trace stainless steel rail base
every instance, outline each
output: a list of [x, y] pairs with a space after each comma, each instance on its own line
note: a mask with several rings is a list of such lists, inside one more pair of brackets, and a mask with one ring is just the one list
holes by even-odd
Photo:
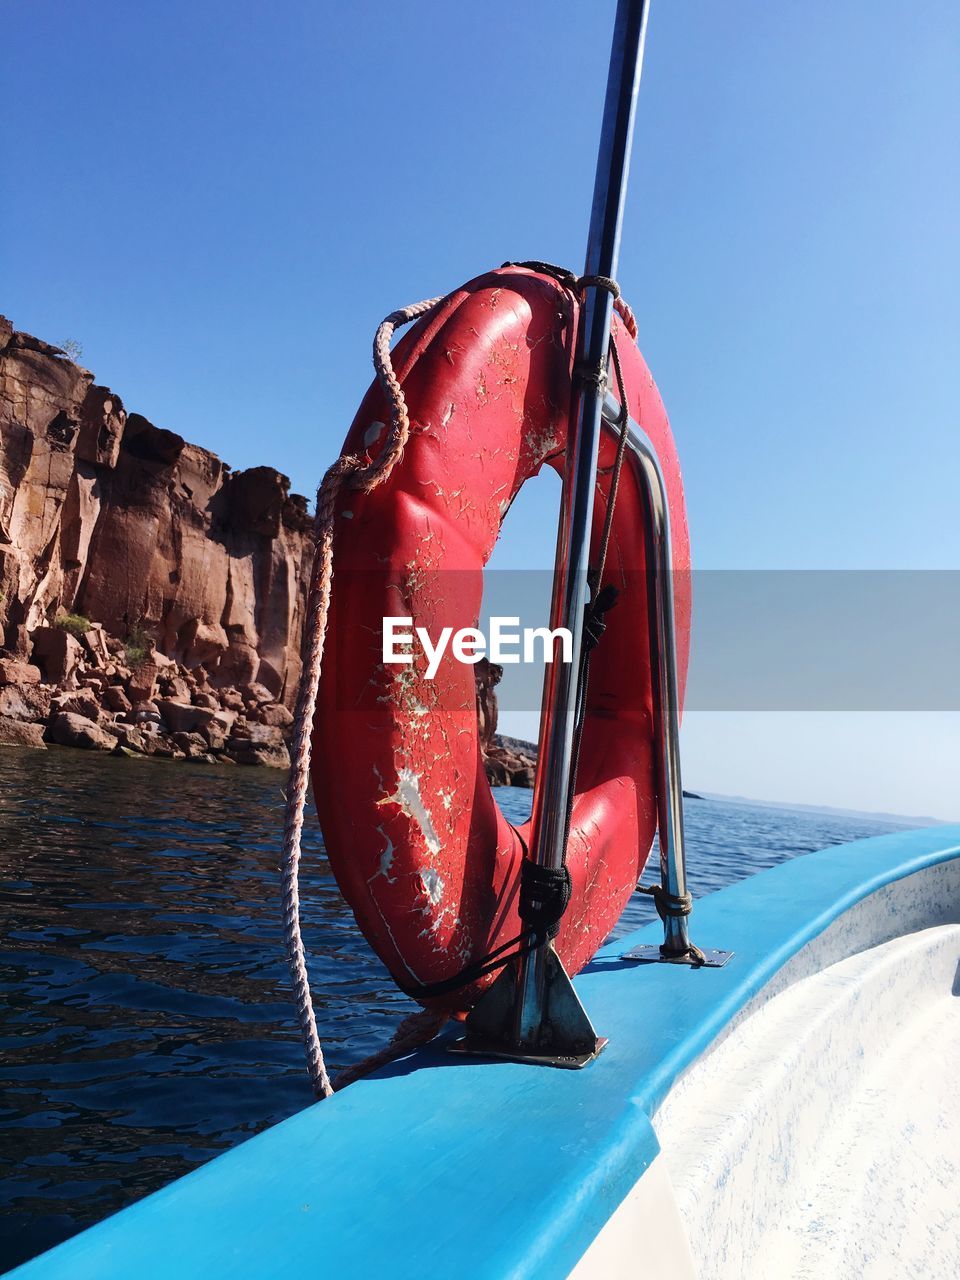
[[517, 995], [517, 974], [512, 966], [508, 967], [488, 990], [468, 1017], [466, 1024], [467, 1036], [449, 1045], [450, 1052], [570, 1069], [582, 1068], [594, 1060], [606, 1045], [608, 1040], [597, 1035], [552, 944], [548, 943], [545, 950], [543, 1005], [543, 1018], [534, 1041], [522, 1044], [514, 1043], [510, 1034], [513, 1024], [513, 1010]]

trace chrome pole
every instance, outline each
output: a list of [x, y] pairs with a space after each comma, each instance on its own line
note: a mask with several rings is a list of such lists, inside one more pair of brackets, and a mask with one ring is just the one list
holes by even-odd
[[[572, 661], [547, 663], [544, 685], [539, 762], [535, 784], [531, 821], [530, 857], [541, 866], [559, 869], [564, 859], [573, 743], [597, 465], [613, 303], [612, 295], [604, 288], [587, 287], [580, 314], [574, 376], [551, 610], [551, 628], [565, 627], [573, 634]], [[648, 11], [648, 0], [618, 0], [584, 274], [616, 278], [624, 206]], [[520, 960], [514, 1008], [514, 1038], [518, 1047], [538, 1044], [544, 1020], [544, 985], [551, 943], [545, 943]]]
[[[686, 893], [682, 779], [679, 746], [680, 702], [676, 650], [672, 546], [669, 505], [664, 477], [652, 441], [631, 418], [626, 423], [628, 456], [641, 475], [645, 514], [646, 573], [654, 720], [654, 735], [661, 883], [670, 895], [682, 898]], [[690, 944], [686, 917], [667, 917], [664, 926], [664, 954], [686, 956]], [[612, 426], [619, 424], [621, 406], [608, 392], [603, 405], [603, 418]]]

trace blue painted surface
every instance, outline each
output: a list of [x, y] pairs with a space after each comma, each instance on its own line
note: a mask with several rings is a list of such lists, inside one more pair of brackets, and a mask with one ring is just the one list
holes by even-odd
[[596, 1026], [612, 1041], [598, 1062], [583, 1072], [552, 1071], [506, 1063], [463, 1062], [434, 1049], [421, 1052], [307, 1110], [10, 1274], [29, 1280], [173, 1280], [179, 1278], [258, 1280], [273, 1276], [354, 1274], [417, 1278], [435, 1269], [491, 1280], [512, 1276], [565, 1276], [658, 1151], [650, 1116], [678, 1076], [793, 954], [857, 902], [887, 883], [960, 855], [960, 827], [941, 827], [874, 838], [797, 858], [697, 902], [694, 935], [700, 946], [734, 948], [737, 954], [725, 969], [694, 971], [682, 966], [629, 966], [618, 959], [626, 944], [658, 940], [656, 925], [605, 947], [576, 983]]

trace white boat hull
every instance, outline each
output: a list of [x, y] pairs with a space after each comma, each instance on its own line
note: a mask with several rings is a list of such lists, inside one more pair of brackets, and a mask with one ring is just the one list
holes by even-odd
[[[573, 1271], [577, 1279], [669, 1274], [675, 1280], [824, 1280], [835, 1275], [873, 1280], [955, 1280], [960, 1274], [960, 981], [960, 923], [927, 924], [953, 914], [960, 899], [960, 864], [954, 861], [916, 873], [867, 896], [795, 956], [676, 1083], [652, 1119], [662, 1151]], [[651, 1241], [667, 1248], [669, 1271], [647, 1271]]]

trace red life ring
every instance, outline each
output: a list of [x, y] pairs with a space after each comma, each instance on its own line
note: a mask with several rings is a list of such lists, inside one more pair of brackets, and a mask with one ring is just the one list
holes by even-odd
[[[409, 615], [434, 638], [444, 626], [476, 626], [484, 571], [505, 514], [522, 483], [546, 464], [562, 469], [578, 304], [573, 295], [550, 276], [514, 267], [485, 274], [451, 295], [398, 345], [393, 361], [409, 406], [414, 431], [388, 482], [369, 493], [342, 491], [336, 528], [333, 598], [314, 728], [313, 786], [330, 866], [369, 943], [405, 990], [448, 979], [521, 931], [516, 902], [526, 829], [514, 829], [498, 809], [486, 779], [479, 749], [474, 670], [447, 652], [434, 679], [427, 680], [423, 655], [411, 666], [383, 664], [382, 619]], [[650, 670], [640, 489], [629, 465], [621, 477], [605, 577], [622, 591], [592, 662], [568, 853], [573, 893], [554, 943], [569, 973], [585, 965], [617, 921], [647, 860], [656, 825]], [[681, 686], [686, 672], [690, 622], [689, 547], [679, 466], [663, 404], [639, 350], [614, 318], [631, 415], [644, 427], [658, 451], [670, 499], [674, 551], [675, 599]], [[367, 393], [347, 438], [344, 452], [374, 455], [388, 411], [376, 384]], [[603, 433], [593, 538], [599, 538], [616, 442]], [[452, 1011], [469, 1008], [490, 977], [443, 998], [423, 1001]]]

